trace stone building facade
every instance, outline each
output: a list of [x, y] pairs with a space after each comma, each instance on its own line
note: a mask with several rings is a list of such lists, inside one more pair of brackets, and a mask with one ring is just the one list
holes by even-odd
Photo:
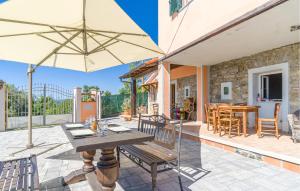
[[196, 99], [197, 95], [197, 90], [196, 75], [193, 75], [191, 76], [177, 79], [176, 99], [176, 103], [183, 103], [185, 98], [184, 97], [184, 90], [185, 86], [190, 86], [190, 97], [192, 97]]
[[257, 68], [276, 64], [287, 63], [289, 64], [289, 112], [292, 113], [300, 109], [300, 43], [299, 43], [289, 45], [255, 54], [250, 56], [225, 62], [219, 64], [213, 65], [209, 67], [209, 75], [210, 73], [209, 82], [210, 89], [209, 94], [210, 98], [210, 102], [221, 102], [221, 82], [232, 82], [232, 98], [229, 102], [235, 103], [246, 102], [248, 101], [248, 70], [253, 68]]

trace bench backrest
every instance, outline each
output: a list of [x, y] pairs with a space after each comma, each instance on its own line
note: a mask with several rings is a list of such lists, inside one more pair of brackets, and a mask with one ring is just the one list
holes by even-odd
[[141, 119], [140, 122], [140, 126], [139, 131], [149, 134], [154, 136], [154, 142], [159, 145], [169, 149], [174, 149], [176, 140], [176, 134], [174, 126], [170, 126], [164, 123], [157, 121], [147, 120]]
[[36, 156], [34, 155], [28, 158], [17, 159], [13, 160], [0, 162], [0, 174], [2, 174], [0, 180], [0, 190], [35, 190], [39, 188], [38, 172], [36, 160]]

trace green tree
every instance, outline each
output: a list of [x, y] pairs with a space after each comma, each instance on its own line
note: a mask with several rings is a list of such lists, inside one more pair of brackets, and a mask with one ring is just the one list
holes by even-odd
[[98, 91], [99, 91], [100, 88], [97, 86], [92, 86], [84, 85], [83, 88], [83, 93], [90, 93], [90, 91], [94, 89]]
[[[131, 83], [127, 83], [130, 82], [130, 80], [128, 80], [128, 82], [123, 82], [123, 87], [118, 90], [119, 94], [124, 95], [130, 94], [131, 92]], [[145, 62], [143, 61], [137, 61], [139, 62], [134, 62], [129, 64], [129, 69], [130, 71], [142, 64]], [[143, 82], [143, 80], [139, 80], [145, 78], [143, 77], [139, 78], [141, 79], [137, 79], [137, 93], [142, 93], [142, 87], [140, 86]]]
[[106, 90], [103, 94], [103, 96], [111, 96], [112, 94], [110, 91]]

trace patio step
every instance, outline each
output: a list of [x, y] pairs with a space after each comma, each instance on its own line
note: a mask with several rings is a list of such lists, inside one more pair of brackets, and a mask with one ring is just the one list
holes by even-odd
[[[208, 136], [204, 134], [199, 134], [200, 125], [196, 124], [193, 129], [193, 125], [184, 125], [182, 135], [183, 138], [194, 141], [203, 143], [212, 146], [222, 149], [226, 151], [236, 153], [246, 157], [262, 161], [268, 164], [289, 170], [300, 174], [300, 158], [295, 157], [261, 149], [253, 147], [232, 142], [229, 140], [222, 140], [215, 137]], [[292, 141], [291, 144], [295, 144]]]

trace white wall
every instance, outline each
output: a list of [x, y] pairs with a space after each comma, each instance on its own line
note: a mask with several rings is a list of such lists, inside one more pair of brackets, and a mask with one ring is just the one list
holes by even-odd
[[199, 0], [182, 0], [185, 1], [191, 1], [191, 3], [180, 11], [176, 17], [172, 19], [169, 15], [169, 0], [159, 0], [158, 8], [159, 24], [159, 44], [160, 48], [167, 53], [169, 53], [210, 32], [221, 26], [246, 13], [267, 2], [269, 0]]
[[[72, 122], [72, 114], [62, 114], [60, 115], [46, 115], [46, 124], [60, 124], [68, 122]], [[22, 117], [9, 117], [8, 120], [8, 129], [20, 128], [27, 127], [27, 123], [28, 117], [26, 116]], [[43, 116], [33, 116], [32, 118], [32, 122], [33, 126], [39, 126], [43, 125]]]

